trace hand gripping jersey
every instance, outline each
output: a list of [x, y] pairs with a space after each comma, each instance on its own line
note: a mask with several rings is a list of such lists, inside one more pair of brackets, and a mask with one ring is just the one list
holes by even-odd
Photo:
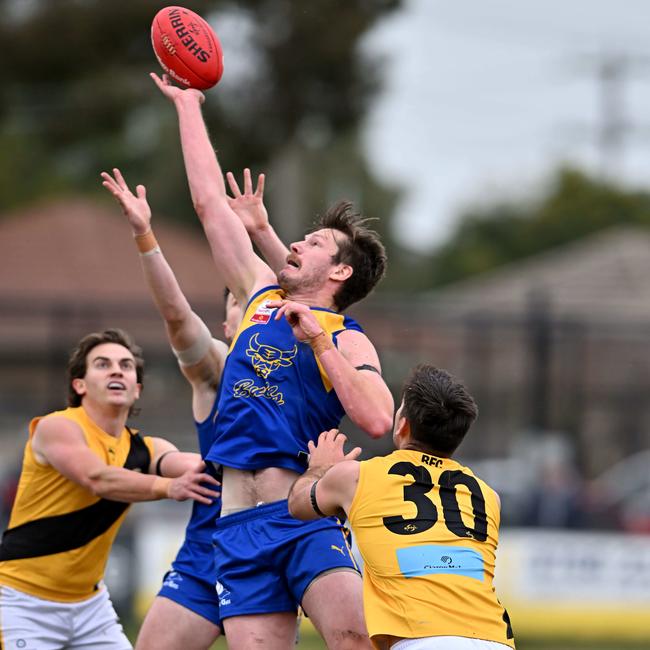
[[[275, 320], [275, 310], [266, 307], [267, 300], [282, 300], [285, 294], [277, 287], [270, 287], [260, 291], [250, 300], [237, 333], [231, 344], [221, 382], [215, 442], [206, 459], [234, 468], [247, 470], [279, 466], [302, 474], [306, 466], [309, 440], [315, 440], [322, 431], [337, 427], [344, 414], [344, 410], [324, 370], [317, 360], [308, 344], [297, 341], [285, 317]], [[337, 336], [345, 330], [363, 331], [354, 320], [331, 310], [312, 307], [312, 313], [336, 345]]]
[[493, 582], [500, 512], [496, 494], [488, 485], [454, 460], [434, 457], [417, 451], [399, 450], [389, 455], [361, 462], [358, 486], [350, 508], [349, 520], [364, 562], [364, 610], [370, 636], [385, 635], [408, 638], [436, 636], [458, 636], [497, 642], [514, 647], [513, 635], [507, 613], [496, 597]]
[[[112, 544], [130, 504], [100, 498], [62, 475], [49, 465], [42, 465], [35, 458], [31, 445], [31, 439], [40, 417], [30, 422], [30, 439], [26, 446], [18, 488], [8, 527], [0, 545], [0, 583], [31, 595], [54, 601], [75, 602], [90, 598], [99, 587]], [[152, 440], [124, 428], [119, 438], [109, 435], [90, 419], [82, 406], [55, 412], [44, 417], [60, 416], [79, 424], [90, 449], [109, 465], [148, 472], [153, 450]]]

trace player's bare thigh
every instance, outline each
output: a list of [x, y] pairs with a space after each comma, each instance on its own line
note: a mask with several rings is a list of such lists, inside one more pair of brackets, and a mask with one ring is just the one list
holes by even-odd
[[329, 650], [350, 650], [372, 648], [368, 635], [363, 613], [362, 594], [362, 578], [357, 572], [349, 570], [336, 570], [319, 575], [305, 591], [302, 602], [303, 609], [325, 641]]
[[269, 503], [287, 498], [291, 486], [298, 476], [296, 472], [281, 468], [266, 468], [258, 470], [250, 471], [224, 467], [222, 483], [222, 515], [228, 514], [232, 511], [255, 507], [261, 502]]
[[136, 650], [176, 650], [180, 648], [184, 650], [207, 650], [218, 637], [221, 631], [219, 627], [210, 621], [175, 602], [163, 597], [156, 597], [145, 618], [139, 632], [135, 646]]
[[236, 616], [223, 620], [229, 650], [249, 650], [253, 649], [266, 650], [295, 650], [298, 622], [296, 613], [290, 612], [280, 612], [278, 613]]

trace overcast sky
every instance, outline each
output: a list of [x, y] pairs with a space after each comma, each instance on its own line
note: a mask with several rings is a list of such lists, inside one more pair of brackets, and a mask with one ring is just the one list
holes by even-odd
[[398, 209], [397, 230], [403, 243], [415, 248], [431, 246], [445, 238], [462, 206], [505, 196], [514, 196], [542, 186], [550, 171], [562, 161], [575, 161], [596, 172], [602, 161], [596, 133], [602, 121], [602, 102], [597, 67], [607, 57], [628, 56], [619, 96], [624, 116], [637, 128], [647, 127], [645, 135], [630, 132], [620, 149], [620, 159], [609, 161], [621, 181], [650, 189], [650, 0], [492, 0], [480, 3], [475, 0], [405, 0], [405, 10], [378, 25], [364, 45], [387, 56], [384, 91], [370, 113], [365, 130], [365, 141], [371, 165], [380, 178], [400, 184], [407, 191]]

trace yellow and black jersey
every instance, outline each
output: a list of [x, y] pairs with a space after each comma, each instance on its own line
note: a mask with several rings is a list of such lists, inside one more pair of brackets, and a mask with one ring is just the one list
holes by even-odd
[[[129, 504], [97, 497], [76, 483], [66, 478], [50, 466], [39, 463], [33, 453], [31, 442], [39, 417], [30, 422], [30, 439], [25, 448], [21, 475], [8, 527], [0, 545], [0, 583], [41, 598], [66, 602], [80, 601], [92, 596], [101, 581], [111, 547]], [[119, 437], [111, 436], [94, 423], [81, 406], [51, 413], [43, 417], [59, 416], [71, 420], [79, 425], [90, 449], [108, 464], [147, 473], [153, 453], [153, 444], [151, 439], [125, 428]]]
[[389, 455], [361, 462], [358, 486], [350, 508], [349, 519], [364, 562], [364, 610], [370, 636], [387, 635], [406, 638], [434, 636], [460, 636], [499, 642], [515, 648], [508, 616], [496, 597], [493, 582], [500, 513], [498, 498], [495, 492], [467, 468], [450, 459], [436, 457], [412, 450], [398, 450]]

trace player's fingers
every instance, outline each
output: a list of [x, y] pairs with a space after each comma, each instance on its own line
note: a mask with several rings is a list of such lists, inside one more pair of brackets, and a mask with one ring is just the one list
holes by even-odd
[[340, 433], [334, 438], [334, 442], [337, 448], [342, 451], [344, 446], [347, 441], [347, 436], [344, 434]]
[[140, 184], [136, 186], [136, 193], [138, 198], [146, 200], [146, 190], [145, 186]]
[[115, 198], [119, 198], [117, 191], [109, 182], [105, 181], [101, 183]]
[[156, 73], [152, 72], [150, 76], [154, 82], [161, 91], [164, 91], [167, 84], [164, 81], [165, 74], [162, 80]]
[[253, 193], [252, 186], [252, 181], [250, 168], [244, 168], [244, 193], [248, 195]]
[[200, 483], [208, 483], [214, 485], [220, 485], [219, 481], [214, 477], [213, 476], [208, 474], [202, 473], [203, 474], [199, 474], [197, 478]]
[[231, 191], [233, 196], [237, 198], [241, 196], [241, 192], [236, 180], [232, 172], [227, 172], [226, 177]]
[[110, 190], [113, 194], [117, 196], [121, 194], [122, 192], [114, 178], [109, 174], [103, 171], [102, 176], [103, 180], [104, 179], [102, 184]]
[[103, 180], [102, 185], [108, 189], [111, 193], [115, 193], [117, 191], [117, 187], [114, 180], [111, 176], [104, 172], [103, 171], [102, 176]]
[[213, 489], [210, 489], [198, 484], [190, 484], [187, 488], [187, 492], [186, 496], [192, 497], [195, 495], [199, 495], [207, 499], [213, 498], [217, 498], [219, 496], [219, 492]]
[[263, 197], [265, 182], [265, 176], [262, 172], [260, 175], [259, 173], [257, 187], [254, 195], [261, 199]]
[[362, 447], [355, 447], [354, 449], [349, 452], [344, 456], [344, 460], [354, 460], [359, 457], [362, 451]]
[[208, 498], [216, 498], [220, 495], [219, 491], [209, 489], [202, 486], [198, 487], [197, 492], [204, 496]]
[[275, 320], [279, 320], [281, 317], [286, 315], [286, 318], [289, 319], [291, 312], [288, 311], [288, 306], [285, 304], [278, 308], [275, 316]]
[[116, 181], [119, 187], [124, 190], [128, 190], [128, 186], [126, 182], [119, 169], [117, 168], [113, 168], [113, 173]]

